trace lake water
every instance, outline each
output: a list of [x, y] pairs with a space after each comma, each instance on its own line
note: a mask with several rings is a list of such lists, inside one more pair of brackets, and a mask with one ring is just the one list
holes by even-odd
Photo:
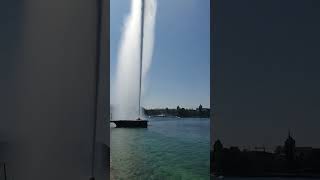
[[150, 180], [155, 179], [159, 180], [164, 179], [173, 180], [210, 180], [210, 162], [210, 126], [209, 119], [191, 118], [150, 118], [149, 127], [145, 129], [118, 128], [110, 127], [111, 139], [111, 179], [124, 180]]

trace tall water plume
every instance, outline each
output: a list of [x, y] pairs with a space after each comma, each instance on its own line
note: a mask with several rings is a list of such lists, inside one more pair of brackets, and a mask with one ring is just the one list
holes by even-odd
[[115, 95], [115, 102], [112, 114], [114, 119], [133, 119], [138, 117], [139, 111], [138, 103], [139, 101], [139, 89], [140, 67], [140, 43], [142, 38], [141, 27], [141, 23], [144, 22], [143, 27], [143, 32], [142, 77], [142, 97], [145, 90], [144, 85], [147, 73], [150, 67], [152, 60], [154, 37], [156, 14], [156, 8], [157, 4], [156, 0], [144, 0], [144, 21], [142, 21], [142, 6], [143, 0], [131, 0], [131, 7], [129, 15], [125, 18], [118, 55], [116, 80], [114, 89]]

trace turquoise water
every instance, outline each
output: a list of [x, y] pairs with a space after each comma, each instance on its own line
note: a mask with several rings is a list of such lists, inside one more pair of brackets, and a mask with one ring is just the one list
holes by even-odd
[[111, 179], [128, 180], [150, 180], [155, 179], [160, 180], [164, 179], [185, 180], [209, 180], [210, 156], [210, 128], [209, 119], [189, 118], [151, 118], [149, 122], [149, 127], [145, 129], [110, 128], [111, 136]]

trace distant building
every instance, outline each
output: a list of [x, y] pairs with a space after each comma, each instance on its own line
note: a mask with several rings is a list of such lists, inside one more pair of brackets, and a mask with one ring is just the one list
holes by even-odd
[[280, 177], [283, 176], [290, 176], [294, 177], [298, 176], [315, 177], [320, 177], [320, 149], [309, 147], [296, 147], [296, 142], [289, 131], [287, 139], [285, 141], [283, 146], [277, 146], [274, 151], [266, 151], [265, 147], [256, 147], [251, 150], [246, 149], [240, 150], [237, 146], [224, 147], [221, 141], [217, 140], [213, 145], [213, 149], [211, 152], [211, 170], [212, 174], [217, 176], [221, 175], [226, 176], [266, 176], [270, 175], [272, 176], [276, 175]]

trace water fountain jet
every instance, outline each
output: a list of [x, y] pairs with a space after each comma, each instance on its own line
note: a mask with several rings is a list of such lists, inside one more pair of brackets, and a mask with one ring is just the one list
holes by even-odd
[[[156, 0], [147, 0], [147, 8], [145, 0], [132, 0], [132, 4], [131, 15], [128, 17], [124, 32], [121, 46], [119, 56], [117, 87], [118, 97], [118, 102], [120, 105], [114, 114], [115, 114], [116, 119], [133, 119], [132, 116], [139, 117], [134, 120], [117, 120], [109, 121], [116, 124], [116, 127], [141, 127], [145, 128], [149, 125], [147, 120], [142, 120], [141, 104], [142, 92], [142, 82], [149, 66], [150, 66], [153, 44], [153, 39], [156, 5]], [[138, 107], [137, 116], [135, 113], [131, 113], [134, 106], [130, 104], [136, 100], [131, 96], [135, 96], [135, 90], [131, 90], [128, 92], [129, 88], [134, 89], [134, 85], [126, 88], [122, 87], [124, 83], [130, 82], [130, 80], [135, 79], [135, 74], [133, 69], [139, 69], [139, 81], [139, 85], [137, 89], [138, 98], [137, 103]], [[131, 53], [132, 57], [129, 57], [131, 61], [124, 57], [128, 56], [126, 50]], [[136, 66], [137, 60], [139, 60], [138, 64], [139, 67]], [[136, 48], [127, 48], [132, 46]], [[125, 73], [124, 70], [130, 70]], [[148, 46], [144, 46], [145, 43]]]

